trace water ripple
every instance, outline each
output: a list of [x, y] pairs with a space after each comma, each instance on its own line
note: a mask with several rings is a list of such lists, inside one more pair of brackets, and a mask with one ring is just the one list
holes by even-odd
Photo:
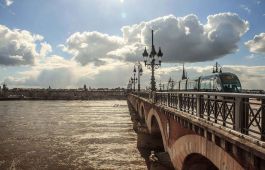
[[126, 101], [11, 101], [0, 101], [0, 169], [81, 169], [146, 169], [145, 163], [139, 152], [136, 148], [136, 135], [132, 129], [132, 125], [127, 108]]

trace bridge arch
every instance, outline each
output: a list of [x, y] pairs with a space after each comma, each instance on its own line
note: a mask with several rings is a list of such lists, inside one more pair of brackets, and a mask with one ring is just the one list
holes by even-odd
[[147, 119], [146, 121], [149, 132], [151, 134], [159, 138], [161, 138], [161, 145], [163, 145], [164, 149], [164, 151], [167, 151], [167, 146], [166, 139], [162, 124], [161, 120], [157, 112], [152, 108], [147, 115]]
[[151, 126], [150, 133], [155, 136], [161, 136], [162, 138], [160, 128], [157, 120], [155, 116], [152, 116], [151, 121]]
[[205, 163], [197, 166], [210, 166], [214, 165], [217, 169], [236, 169], [241, 170], [245, 169], [231, 156], [224, 150], [220, 147], [218, 146], [214, 143], [201, 136], [194, 134], [190, 134], [181, 137], [175, 141], [175, 143], [170, 147], [169, 152], [173, 165], [179, 169], [185, 169], [189, 167], [186, 163], [190, 161], [196, 161], [196, 159], [202, 159]]
[[214, 170], [218, 170], [218, 168], [208, 159], [204, 156], [200, 154], [196, 153], [191, 153], [193, 154], [188, 155], [185, 159], [184, 161], [182, 170], [198, 170], [202, 169], [200, 170], [207, 169]]
[[142, 101], [139, 105], [139, 108], [138, 113], [141, 120], [141, 122], [145, 123], [146, 118], [145, 115], [145, 111], [144, 107], [145, 109], [144, 104]]

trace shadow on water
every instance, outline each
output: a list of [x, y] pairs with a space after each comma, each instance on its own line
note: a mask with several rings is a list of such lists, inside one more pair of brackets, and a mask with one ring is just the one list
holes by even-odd
[[151, 162], [150, 162], [149, 158], [151, 151], [152, 150], [148, 149], [138, 147], [138, 149], [141, 155], [145, 160], [146, 165], [148, 169], [149, 170], [150, 170], [150, 166]]

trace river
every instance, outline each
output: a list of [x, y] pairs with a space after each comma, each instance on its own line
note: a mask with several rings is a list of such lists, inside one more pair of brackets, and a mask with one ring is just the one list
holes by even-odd
[[133, 129], [126, 101], [113, 100], [111, 101], [0, 101], [0, 169], [61, 169], [129, 169], [147, 169], [146, 165], [137, 148], [137, 136]]

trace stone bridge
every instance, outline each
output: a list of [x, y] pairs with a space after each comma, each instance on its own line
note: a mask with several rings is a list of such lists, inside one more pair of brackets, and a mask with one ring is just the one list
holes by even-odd
[[138, 147], [143, 147], [150, 148], [157, 153], [164, 152], [168, 154], [171, 162], [175, 169], [228, 169], [265, 169], [265, 95], [259, 95], [204, 92], [154, 92], [152, 93], [132, 93], [128, 94], [128, 103], [134, 124], [134, 128], [139, 136]]

